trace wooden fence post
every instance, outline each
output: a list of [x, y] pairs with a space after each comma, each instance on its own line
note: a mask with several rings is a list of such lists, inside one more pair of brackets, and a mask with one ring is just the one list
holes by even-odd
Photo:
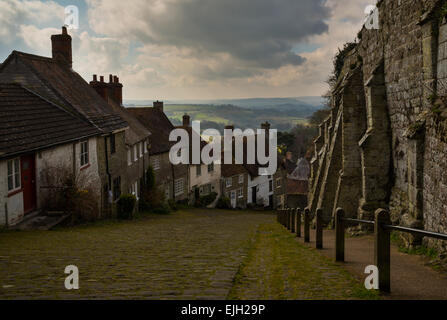
[[382, 227], [385, 224], [391, 224], [389, 212], [383, 209], [378, 209], [375, 213], [375, 239], [374, 256], [374, 260], [379, 272], [379, 290], [386, 292], [390, 292], [390, 232]]
[[335, 228], [336, 238], [335, 242], [336, 250], [336, 261], [340, 262], [344, 262], [345, 260], [345, 230], [343, 218], [344, 218], [344, 210], [340, 208], [339, 207], [336, 211], [335, 220]]
[[296, 210], [296, 229], [297, 237], [301, 237], [301, 226], [302, 216], [302, 212], [300, 208], [299, 208], [297, 209]]
[[294, 211], [291, 207], [289, 210], [289, 231], [292, 232], [293, 232], [294, 227], [293, 226], [293, 219]]
[[309, 208], [306, 208], [304, 214], [304, 242], [310, 242], [310, 212]]
[[323, 211], [321, 208], [316, 210], [316, 248], [319, 249], [323, 249]]
[[294, 233], [296, 232], [296, 209], [291, 209], [291, 232]]

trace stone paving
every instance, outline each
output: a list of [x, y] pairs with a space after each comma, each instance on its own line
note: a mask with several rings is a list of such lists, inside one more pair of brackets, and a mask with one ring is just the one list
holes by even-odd
[[[233, 284], [233, 280], [243, 259], [246, 255], [250, 241], [261, 223], [270, 223], [275, 219], [271, 213], [198, 210], [182, 211], [169, 215], [146, 216], [134, 221], [106, 221], [87, 226], [60, 229], [52, 231], [0, 232], [0, 299], [225, 299]], [[64, 283], [66, 275], [64, 271], [67, 265], [75, 265], [79, 268], [80, 278], [80, 289], [73, 291], [65, 290]]]

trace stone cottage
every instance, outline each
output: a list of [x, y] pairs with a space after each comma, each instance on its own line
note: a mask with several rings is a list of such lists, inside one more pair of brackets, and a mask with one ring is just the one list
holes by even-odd
[[[0, 67], [0, 83], [14, 82], [19, 84], [50, 102], [65, 110], [74, 116], [83, 119], [98, 129], [101, 134], [89, 140], [87, 144], [82, 146], [83, 150], [94, 150], [98, 164], [97, 173], [100, 179], [99, 187], [101, 191], [98, 198], [104, 216], [112, 215], [113, 204], [118, 198], [121, 193], [127, 192], [137, 180], [135, 175], [129, 182], [127, 176], [129, 172], [128, 150], [133, 148], [133, 157], [132, 162], [140, 161], [140, 150], [144, 151], [145, 136], [140, 131], [138, 136], [126, 137], [126, 132], [130, 127], [135, 128], [135, 121], [130, 124], [122, 117], [130, 118], [124, 115], [121, 107], [122, 87], [118, 80], [111, 77], [107, 86], [103, 85], [103, 77], [98, 85], [95, 80], [91, 85], [72, 69], [72, 60], [71, 37], [63, 26], [62, 33], [51, 37], [52, 49], [52, 58], [45, 57], [13, 51]], [[98, 86], [103, 87], [104, 91], [99, 90]], [[138, 172], [142, 172], [139, 167]]]
[[170, 164], [169, 153], [171, 148], [174, 143], [169, 141], [169, 136], [174, 127], [164, 112], [164, 106], [162, 101], [157, 101], [153, 103], [153, 108], [127, 108], [126, 110], [133, 115], [152, 133], [151, 138], [151, 147], [149, 151], [149, 163], [154, 170], [157, 187], [165, 193], [166, 199], [172, 199], [176, 201], [186, 201], [188, 198], [188, 186], [189, 182], [188, 169], [188, 165], [181, 164], [177, 165]]
[[[57, 175], [71, 174], [78, 179], [79, 188], [89, 188], [99, 198], [101, 191], [97, 186], [100, 186], [96, 141], [102, 135], [102, 131], [81, 117], [71, 113], [45, 99], [21, 85], [13, 83], [0, 83], [0, 90], [0, 226], [12, 226], [22, 221], [26, 215], [30, 216], [35, 214], [46, 205], [46, 201], [50, 200], [48, 192], [58, 182], [53, 179], [63, 179], [67, 177]], [[48, 176], [48, 170], [51, 170], [51, 177]]]
[[[309, 205], [313, 214], [319, 206], [323, 209], [325, 222], [330, 223], [336, 207], [343, 207], [349, 217], [372, 219], [374, 211], [379, 208], [389, 209], [394, 223], [404, 226], [419, 228], [447, 234], [447, 163], [444, 158], [447, 153], [446, 132], [447, 107], [446, 103], [447, 89], [447, 23], [446, 18], [447, 2], [434, 0], [382, 0], [377, 3], [379, 14], [379, 29], [362, 29], [359, 34], [359, 42], [346, 58], [343, 70], [332, 92], [332, 104], [331, 115], [320, 126], [320, 133], [315, 142], [315, 154], [312, 160], [309, 199]], [[426, 239], [427, 244], [446, 250], [446, 242]], [[421, 239], [410, 236], [404, 236], [409, 245], [421, 243]]]

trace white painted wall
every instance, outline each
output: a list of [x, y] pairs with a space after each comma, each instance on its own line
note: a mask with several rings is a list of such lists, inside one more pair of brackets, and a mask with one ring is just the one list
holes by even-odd
[[196, 165], [191, 165], [189, 170], [190, 176], [190, 182], [189, 191], [195, 186], [199, 186], [198, 187], [209, 184], [215, 188], [210, 191], [218, 194], [216, 201], [220, 198], [221, 190], [220, 186], [221, 170], [221, 165], [216, 165], [215, 163], [214, 167], [214, 171], [209, 173], [207, 165], [201, 165], [201, 175], [199, 176], [196, 175]]
[[253, 179], [249, 174], [248, 181], [248, 194], [247, 203], [250, 204], [252, 203], [252, 189], [253, 187], [257, 187], [257, 199], [262, 198], [264, 203], [264, 206], [269, 206], [269, 196], [274, 194], [274, 191], [270, 192], [269, 189], [269, 181], [273, 179], [274, 178], [269, 178], [269, 176], [258, 176]]

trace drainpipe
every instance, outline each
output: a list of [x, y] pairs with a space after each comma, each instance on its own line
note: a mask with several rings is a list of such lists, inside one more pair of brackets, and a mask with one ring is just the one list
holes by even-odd
[[105, 149], [105, 159], [106, 169], [106, 173], [108, 177], [108, 190], [106, 191], [110, 191], [111, 189], [111, 176], [109, 170], [108, 152], [107, 141], [107, 137], [104, 137]]

